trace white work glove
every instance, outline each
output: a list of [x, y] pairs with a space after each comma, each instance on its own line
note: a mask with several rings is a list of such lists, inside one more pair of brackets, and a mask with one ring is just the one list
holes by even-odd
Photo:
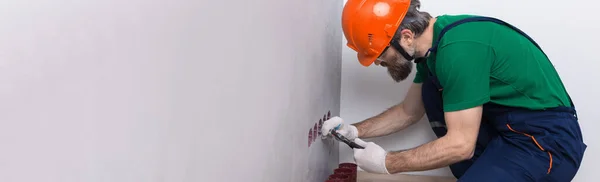
[[359, 167], [365, 171], [371, 173], [390, 174], [386, 167], [386, 160], [387, 152], [383, 148], [376, 144], [372, 142], [365, 142], [358, 138], [355, 138], [354, 142], [366, 148], [362, 149], [354, 148], [354, 159]]
[[336, 116], [324, 121], [324, 122], [321, 129], [322, 137], [325, 138], [331, 135], [330, 131], [334, 129], [336, 129], [336, 133], [337, 132], [350, 140], [354, 140], [357, 136], [358, 135], [358, 131], [356, 127], [352, 125], [346, 124], [344, 124], [343, 119], [337, 116]]

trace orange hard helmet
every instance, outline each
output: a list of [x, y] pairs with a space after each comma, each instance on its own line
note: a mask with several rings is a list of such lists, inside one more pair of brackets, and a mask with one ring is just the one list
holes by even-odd
[[399, 26], [406, 14], [409, 8], [411, 0], [348, 0], [343, 9], [342, 16], [342, 27], [345, 37], [348, 41], [347, 46], [356, 51], [359, 62], [364, 66], [368, 66], [372, 64], [390, 44], [390, 42]]

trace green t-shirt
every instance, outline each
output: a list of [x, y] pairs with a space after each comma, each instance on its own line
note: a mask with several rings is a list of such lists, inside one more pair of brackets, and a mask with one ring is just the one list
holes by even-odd
[[[443, 88], [443, 106], [445, 112], [467, 109], [490, 102], [500, 105], [533, 109], [542, 109], [560, 106], [571, 106], [567, 93], [559, 76], [552, 64], [543, 53], [532, 43], [528, 39], [509, 27], [492, 22], [469, 22], [455, 27], [446, 32], [438, 46], [437, 52], [430, 55], [427, 61], [428, 66], [438, 78]], [[438, 16], [433, 28], [434, 32], [433, 41], [437, 40], [440, 31], [447, 25], [458, 20], [472, 16], [473, 15], [445, 15]], [[422, 64], [417, 64], [417, 74], [413, 82], [420, 83], [426, 79], [427, 71]]]

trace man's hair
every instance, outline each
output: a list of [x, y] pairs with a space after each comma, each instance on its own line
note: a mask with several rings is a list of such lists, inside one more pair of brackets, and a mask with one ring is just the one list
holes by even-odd
[[432, 17], [429, 13], [419, 11], [420, 7], [420, 0], [411, 0], [411, 5], [410, 3], [409, 9], [401, 23], [400, 27], [397, 30], [393, 38], [395, 39], [399, 39], [401, 38], [401, 34], [400, 32], [405, 29], [411, 30], [415, 35], [415, 37], [419, 37], [425, 30], [428, 26], [429, 22]]

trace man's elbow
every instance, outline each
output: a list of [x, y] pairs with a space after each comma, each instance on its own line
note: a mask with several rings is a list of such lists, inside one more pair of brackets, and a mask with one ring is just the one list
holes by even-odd
[[420, 120], [422, 119], [425, 114], [425, 110], [422, 105], [408, 105], [404, 103], [401, 104], [402, 112], [403, 115], [400, 116], [406, 116], [406, 120], [410, 123], [415, 123]]
[[460, 155], [462, 160], [466, 160], [471, 159], [474, 155], [474, 151], [475, 147], [472, 145], [468, 145], [463, 148], [466, 148], [462, 150]]
[[458, 159], [460, 161], [471, 159], [473, 157], [475, 148], [475, 144], [474, 143], [463, 140], [454, 140], [452, 148], [454, 149], [453, 151], [452, 149], [454, 158]]

